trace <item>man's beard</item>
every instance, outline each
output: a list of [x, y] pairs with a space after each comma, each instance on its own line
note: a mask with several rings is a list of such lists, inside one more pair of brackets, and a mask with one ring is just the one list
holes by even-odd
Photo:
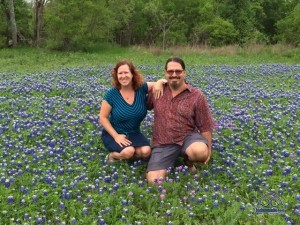
[[177, 82], [170, 82], [170, 85], [173, 90], [178, 90], [180, 86], [181, 85]]
[[[173, 77], [171, 78], [170, 79], [170, 85], [173, 90], [178, 90], [180, 86], [180, 83], [176, 81], [180, 79], [179, 77]], [[174, 81], [176, 82], [173, 82]]]

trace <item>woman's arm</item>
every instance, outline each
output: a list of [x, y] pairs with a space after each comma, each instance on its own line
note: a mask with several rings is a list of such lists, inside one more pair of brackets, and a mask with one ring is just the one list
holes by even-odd
[[155, 97], [155, 99], [157, 99], [161, 96], [163, 95], [163, 84], [167, 83], [167, 80], [165, 79], [160, 79], [155, 82], [147, 82], [149, 92], [150, 91], [152, 91]]
[[104, 128], [114, 139], [121, 147], [130, 145], [131, 143], [126, 137], [126, 135], [122, 134], [118, 134], [111, 124], [109, 120], [109, 116], [111, 112], [111, 107], [107, 101], [103, 99], [99, 115], [99, 119], [100, 123]]
[[110, 135], [114, 138], [118, 135], [118, 134], [112, 126], [109, 120], [109, 116], [111, 111], [111, 107], [106, 100], [103, 100], [101, 106], [99, 115], [99, 119], [100, 123]]

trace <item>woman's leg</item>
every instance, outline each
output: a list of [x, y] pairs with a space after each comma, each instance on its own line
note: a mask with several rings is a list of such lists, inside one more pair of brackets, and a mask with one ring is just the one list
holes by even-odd
[[111, 152], [109, 155], [108, 162], [114, 162], [120, 160], [124, 160], [125, 158], [125, 160], [129, 159], [133, 157], [135, 152], [135, 148], [131, 146], [124, 148], [120, 153], [118, 152]]
[[150, 146], [138, 146], [140, 147], [135, 147], [135, 151], [134, 156], [136, 158], [146, 158], [150, 157], [151, 151], [151, 150]]

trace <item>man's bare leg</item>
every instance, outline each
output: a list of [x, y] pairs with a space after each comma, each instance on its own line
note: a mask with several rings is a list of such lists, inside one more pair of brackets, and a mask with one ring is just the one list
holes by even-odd
[[204, 163], [207, 159], [209, 155], [209, 150], [207, 144], [200, 142], [196, 142], [192, 144], [186, 149], [186, 161], [185, 163], [188, 167], [191, 172], [196, 172], [197, 170], [197, 168], [195, 166], [194, 162], [197, 163]]
[[148, 183], [155, 184], [157, 184], [154, 182], [160, 179], [164, 179], [166, 178], [167, 170], [165, 169], [162, 170], [148, 171], [146, 176]]
[[207, 144], [202, 142], [195, 142], [189, 146], [186, 150], [185, 152], [188, 157], [188, 160], [192, 162], [197, 162], [204, 163], [208, 157], [209, 155], [209, 150]]

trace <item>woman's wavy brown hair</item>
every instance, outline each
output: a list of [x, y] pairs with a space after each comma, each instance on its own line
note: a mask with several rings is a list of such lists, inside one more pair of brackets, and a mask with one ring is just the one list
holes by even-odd
[[136, 90], [142, 86], [144, 82], [144, 79], [137, 69], [130, 60], [120, 60], [111, 71], [112, 79], [112, 84], [115, 88], [119, 90], [121, 89], [121, 85], [118, 80], [118, 75], [117, 75], [119, 67], [124, 65], [128, 65], [129, 69], [133, 76], [132, 81], [132, 85], [134, 90]]

